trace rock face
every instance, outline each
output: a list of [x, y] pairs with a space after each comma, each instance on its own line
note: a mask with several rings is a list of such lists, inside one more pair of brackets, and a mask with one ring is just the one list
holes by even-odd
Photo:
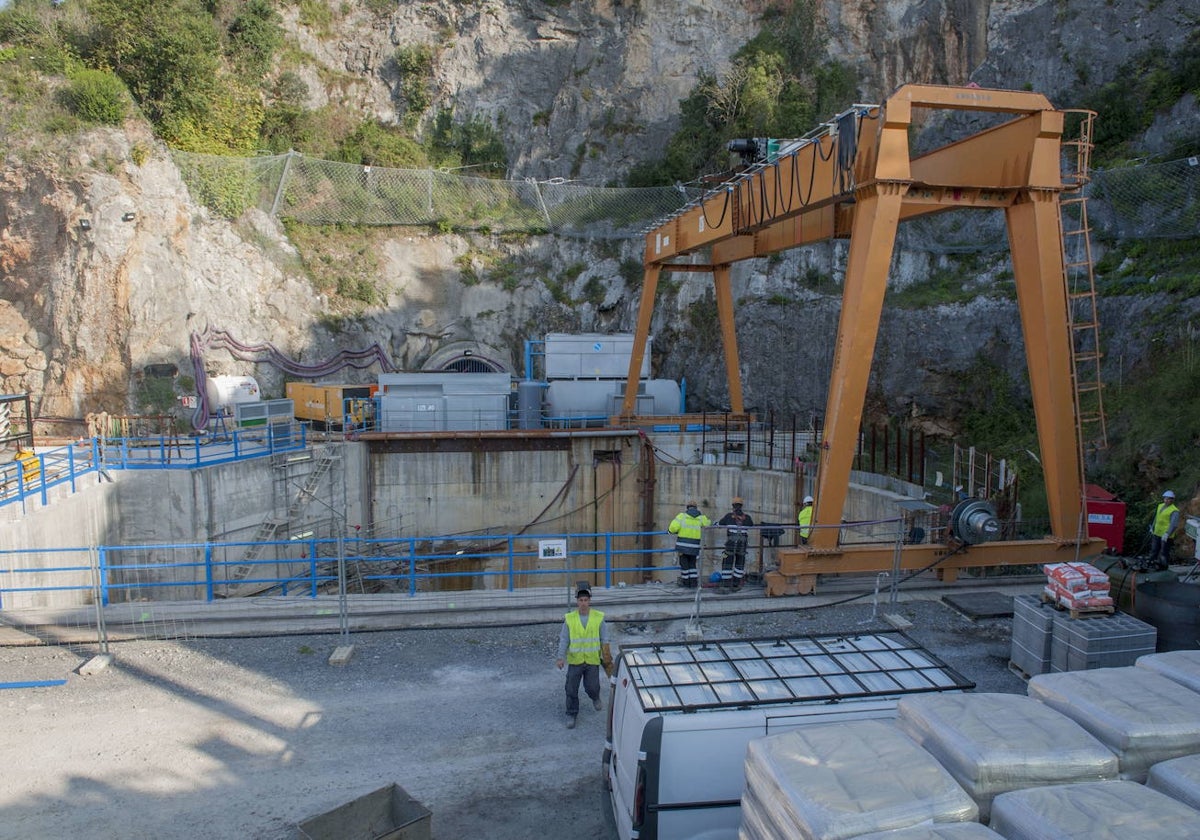
[[[516, 240], [393, 229], [362, 234], [376, 261], [382, 302], [352, 311], [321, 292], [276, 220], [254, 212], [234, 223], [213, 216], [191, 199], [168, 155], [138, 122], [121, 131], [99, 130], [24, 150], [9, 148], [0, 177], [0, 392], [33, 394], [38, 415], [72, 417], [103, 409], [116, 414], [145, 410], [137, 397], [146, 365], [172, 364], [189, 374], [189, 335], [211, 325], [250, 343], [269, 342], [294, 358], [312, 362], [379, 341], [400, 369], [434, 367], [468, 348], [523, 376], [524, 343], [556, 331], [632, 332], [637, 314], [642, 241], [591, 243], [539, 237]], [[508, 144], [512, 177], [564, 177], [601, 185], [637, 162], [657, 157], [676, 124], [679, 100], [690, 93], [701, 73], [721, 74], [735, 51], [758, 31], [765, 2], [635, 0], [564, 3], [436, 0], [394, 5], [383, 18], [351, 3], [319, 34], [300, 24], [298, 4], [282, 4], [288, 29], [310, 60], [304, 71], [314, 105], [337, 98], [391, 123], [404, 114], [403, 87], [394, 57], [398, 48], [434, 44], [433, 107], [495, 120]], [[953, 1], [848, 4], [824, 1], [829, 53], [860, 70], [862, 101], [877, 101], [905, 82], [1028, 86], [1065, 102], [1085, 77], [1091, 84], [1113, 78], [1121, 61], [1152, 44], [1171, 49], [1192, 31], [1185, 0]], [[845, 248], [837, 242], [735, 267], [734, 282], [747, 406], [802, 414], [823, 409], [839, 297], [812, 293], [799, 279], [812, 271], [838, 278]], [[937, 413], [957, 374], [982, 352], [1018, 374], [1024, 363], [1014, 304], [984, 299], [962, 306], [885, 314], [872, 387], [892, 409]], [[725, 399], [724, 370], [705, 275], [686, 275], [661, 289], [653, 323], [655, 377], [686, 378], [695, 408], [719, 408]], [[282, 396], [282, 372], [216, 351], [203, 360], [210, 373], [254, 373], [268, 396]], [[891, 281], [901, 286], [932, 271], [940, 259], [911, 246], [897, 254]], [[1165, 143], [1172, 126], [1195, 118], [1196, 102], [1187, 96], [1147, 141]], [[1123, 306], [1107, 315], [1106, 333], [1124, 332], [1139, 307]], [[486, 267], [499, 259], [511, 269], [503, 281]]]

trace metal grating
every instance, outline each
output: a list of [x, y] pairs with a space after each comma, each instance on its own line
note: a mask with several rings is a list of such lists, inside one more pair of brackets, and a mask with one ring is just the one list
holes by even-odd
[[663, 712], [746, 707], [752, 705], [818, 703], [936, 691], [972, 689], [975, 685], [900, 631], [850, 636], [816, 636], [659, 644], [626, 647], [621, 651], [644, 710]]

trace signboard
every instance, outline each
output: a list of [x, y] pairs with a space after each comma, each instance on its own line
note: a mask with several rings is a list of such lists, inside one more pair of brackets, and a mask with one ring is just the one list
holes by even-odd
[[547, 539], [538, 541], [538, 556], [540, 560], [561, 560], [567, 558], [567, 541], [564, 537], [557, 539]]

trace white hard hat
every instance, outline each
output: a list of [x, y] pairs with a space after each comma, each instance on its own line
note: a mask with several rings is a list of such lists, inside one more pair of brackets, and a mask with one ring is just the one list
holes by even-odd
[[1165, 490], [1163, 494], [1163, 498], [1169, 498], [1174, 499], [1175, 495], [1173, 491], [1169, 490]]
[[803, 502], [805, 504], [812, 504], [814, 501], [813, 497], [809, 495], [804, 497]]

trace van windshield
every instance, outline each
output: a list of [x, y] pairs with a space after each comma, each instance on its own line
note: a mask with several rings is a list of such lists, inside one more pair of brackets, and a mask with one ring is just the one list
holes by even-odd
[[835, 635], [634, 645], [623, 648], [622, 656], [645, 711], [688, 711], [803, 702], [823, 702], [973, 688], [974, 684], [901, 632], [896, 631], [844, 636]]

